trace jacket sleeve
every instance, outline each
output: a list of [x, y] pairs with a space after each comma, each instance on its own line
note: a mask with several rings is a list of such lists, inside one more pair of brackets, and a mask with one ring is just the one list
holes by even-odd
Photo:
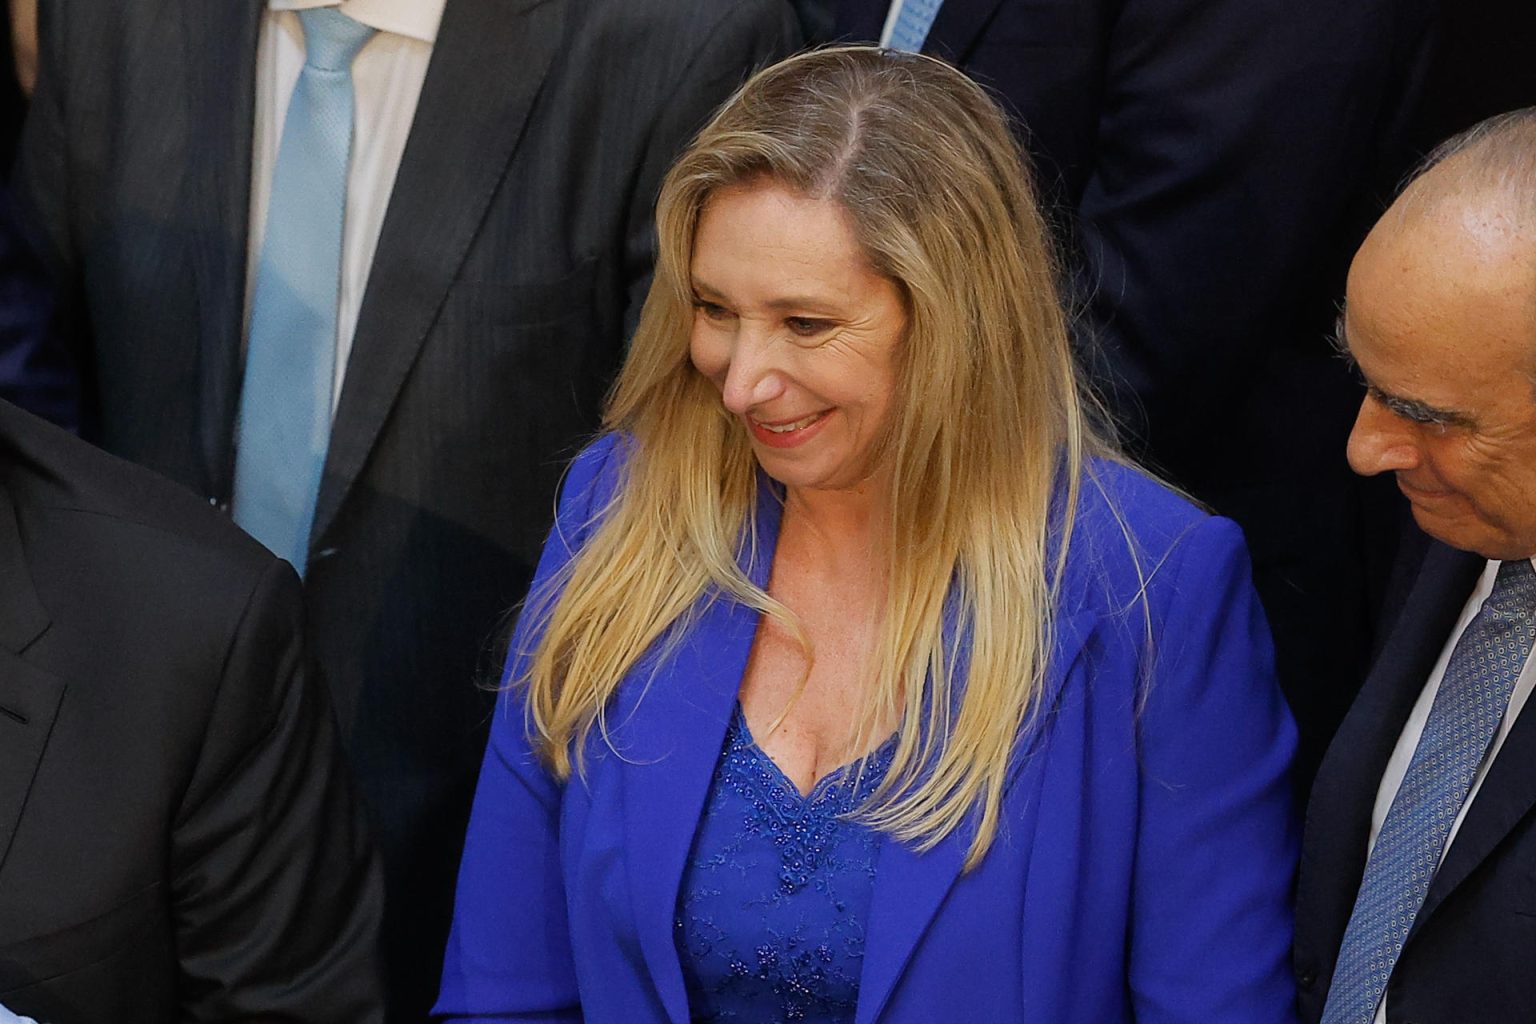
[[[442, 989], [434, 1013], [449, 1021], [568, 1023], [581, 1021], [576, 971], [571, 951], [560, 857], [559, 826], [564, 787], [539, 762], [528, 739], [520, 693], [506, 685], [521, 675], [537, 637], [536, 617], [524, 607], [512, 639], [471, 816], [458, 879], [454, 918], [446, 952]], [[545, 545], [530, 592], [537, 601], [580, 548], [612, 489], [619, 440], [610, 435], [587, 449], [575, 461], [562, 488], [556, 522]]]
[[276, 1020], [372, 1023], [383, 1019], [376, 941], [382, 910], [381, 876], [339, 747], [335, 724], [323, 689], [305, 665], [299, 583], [286, 564], [274, 559], [254, 590], [226, 653], [224, 668], [191, 781], [180, 802], [173, 827], [170, 866], [184, 1018], [205, 1021]]
[[1205, 519], [1181, 540], [1147, 589], [1152, 611], [1150, 669], [1138, 724], [1140, 789], [1128, 979], [1138, 1024], [1290, 1024], [1295, 996], [1289, 965], [1292, 925], [1291, 899], [1299, 839], [1289, 771], [1297, 736], [1276, 681], [1267, 627], [1252, 585], [1240, 532], [1229, 520]]

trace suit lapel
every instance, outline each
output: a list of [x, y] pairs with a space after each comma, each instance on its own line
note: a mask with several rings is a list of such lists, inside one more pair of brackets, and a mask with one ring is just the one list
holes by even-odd
[[1400, 618], [1359, 695], [1330, 746], [1314, 785], [1305, 828], [1297, 912], [1298, 930], [1308, 929], [1318, 949], [1336, 951], [1350, 916], [1364, 870], [1371, 817], [1382, 775], [1409, 715], [1486, 560], [1436, 543], [1429, 548]]
[[958, 66], [963, 63], [1003, 0], [946, 0], [939, 9], [923, 47], [923, 52], [940, 56]]
[[[953, 63], [961, 63], [1000, 4], [1002, 0], [947, 0], [940, 6], [923, 48], [924, 52], [942, 55]], [[874, 42], [880, 38], [890, 6], [888, 0], [838, 0], [835, 18], [834, 37], [845, 40]]]
[[[855, 1020], [856, 1024], [874, 1024], [883, 1012], [924, 933], [961, 874], [972, 836], [968, 829], [951, 831], [934, 848], [922, 853], [889, 836], [883, 836], [877, 862]], [[1037, 707], [1053, 708], [1093, 626], [1094, 615], [1081, 611], [1057, 623], [1051, 663]], [[1015, 751], [1005, 795], [1007, 801], [1029, 759], [1030, 742], [1021, 740]], [[1035, 729], [1043, 728], [1050, 718], [1048, 710], [1035, 718]]]
[[181, 30], [189, 101], [187, 203], [198, 229], [194, 255], [200, 338], [200, 452], [210, 493], [227, 497], [232, 491], [233, 435], [242, 371], [241, 358], [247, 253], [257, 45], [264, 3], [260, 0], [208, 3], [204, 0], [186, 0], [177, 19]]
[[[510, 4], [495, 0], [448, 0], [381, 232], [352, 346], [334, 426], [312, 534], [312, 544], [324, 535], [369, 455], [467, 253], [521, 137], [538, 91], [561, 43], [573, 0], [527, 0]], [[485, 73], [487, 69], [517, 69], [517, 73]]]
[[835, 0], [834, 38], [854, 42], [876, 42], [880, 37], [889, 7], [889, 0]]
[[0, 869], [4, 863], [63, 696], [64, 685], [59, 679], [21, 660], [20, 653], [48, 628], [49, 620], [34, 591], [24, 556], [14, 508], [8, 491], [0, 485], [0, 580], [6, 581], [0, 587]]

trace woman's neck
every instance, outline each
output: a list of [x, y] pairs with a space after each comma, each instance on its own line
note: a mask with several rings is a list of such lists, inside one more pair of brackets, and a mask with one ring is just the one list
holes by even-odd
[[854, 490], [831, 490], [789, 489], [786, 494], [779, 543], [788, 540], [800, 558], [810, 555], [812, 563], [832, 574], [847, 572], [862, 576], [883, 563], [879, 555], [884, 545], [886, 505], [874, 483], [869, 481]]

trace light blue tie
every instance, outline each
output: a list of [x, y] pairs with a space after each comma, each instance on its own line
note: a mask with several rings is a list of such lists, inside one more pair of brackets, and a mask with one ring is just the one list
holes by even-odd
[[1409, 931], [1429, 889], [1451, 829], [1492, 742], [1536, 633], [1536, 571], [1529, 560], [1501, 562], [1492, 592], [1456, 644], [1419, 741], [1369, 857], [1341, 948], [1322, 1019], [1323, 1024], [1370, 1024]]
[[921, 51], [943, 0], [903, 0], [889, 42], [889, 48], [916, 53]]
[[255, 279], [238, 428], [233, 514], [241, 526], [303, 574], [317, 495], [329, 440], [337, 338], [337, 317], [347, 176], [353, 128], [352, 60], [374, 32], [331, 6], [298, 12], [306, 40], [306, 59], [288, 106], [273, 177], [267, 221]]

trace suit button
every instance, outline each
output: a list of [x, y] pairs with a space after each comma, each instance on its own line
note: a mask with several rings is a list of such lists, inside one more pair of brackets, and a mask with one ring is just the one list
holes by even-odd
[[1311, 989], [1314, 985], [1317, 979], [1316, 972], [1311, 969], [1302, 969], [1297, 972], [1296, 976], [1299, 985], [1305, 989]]

